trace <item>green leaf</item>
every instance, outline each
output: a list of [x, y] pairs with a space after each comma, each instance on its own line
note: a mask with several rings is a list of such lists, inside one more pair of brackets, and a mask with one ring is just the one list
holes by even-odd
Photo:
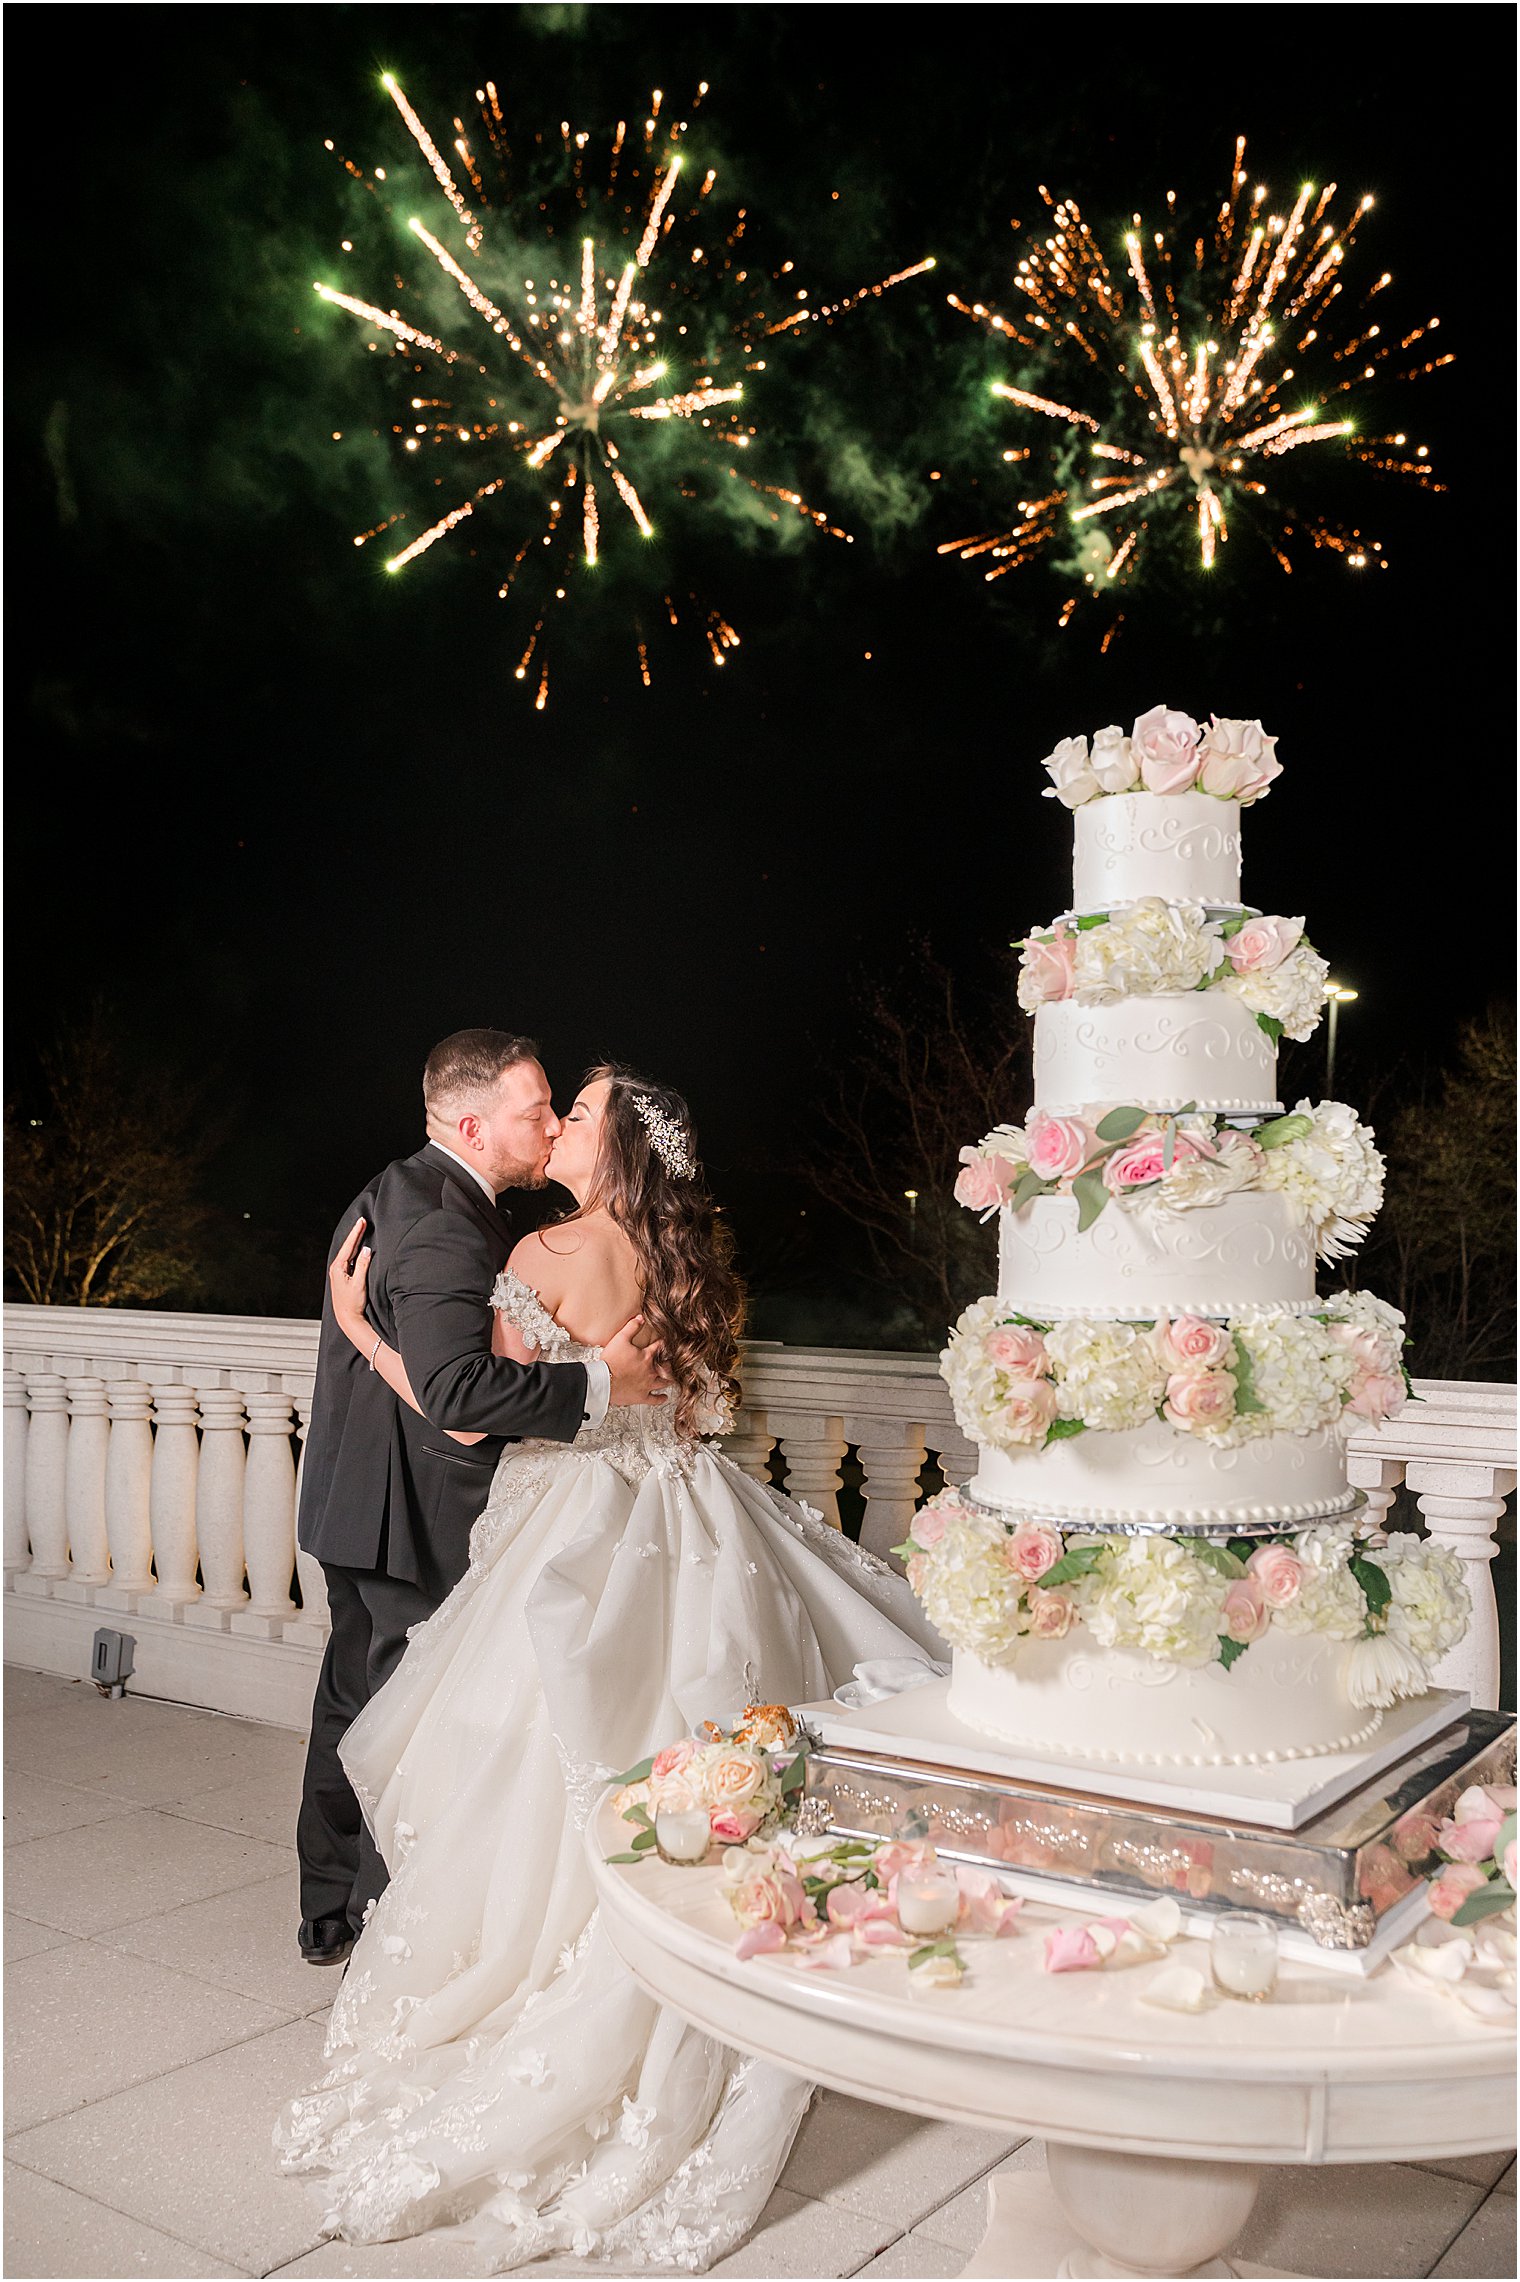
[[1026, 1168], [1015, 1185], [1010, 1198], [1011, 1205], [1015, 1211], [1035, 1196], [1050, 1193], [1056, 1185], [1030, 1168]]
[[1455, 1912], [1450, 1922], [1459, 1927], [1473, 1924], [1514, 1906], [1515, 1893], [1503, 1879], [1495, 1879], [1468, 1896]]
[[1043, 1335], [1051, 1329], [1050, 1321], [1042, 1321], [1014, 1311], [1005, 1320], [1011, 1323], [1034, 1329]]
[[647, 1779], [652, 1772], [653, 1762], [653, 1754], [633, 1768], [614, 1778], [614, 1782], [618, 1787], [628, 1786]]
[[1495, 1861], [1501, 1860], [1507, 1847], [1515, 1841], [1517, 1832], [1517, 1815], [1511, 1812], [1503, 1821], [1496, 1836], [1493, 1852]]
[[1223, 1635], [1219, 1635], [1220, 1661], [1224, 1669], [1229, 1670], [1237, 1659], [1246, 1653], [1250, 1643], [1243, 1643]]
[[1255, 1128], [1252, 1137], [1263, 1150], [1270, 1150], [1305, 1137], [1313, 1130], [1313, 1119], [1304, 1113], [1292, 1113], [1269, 1121]]
[[639, 1832], [631, 1842], [632, 1847], [636, 1856], [655, 1846], [656, 1842], [656, 1834], [653, 1828]]
[[1243, 1567], [1247, 1565], [1251, 1556], [1258, 1548], [1258, 1540], [1242, 1537], [1228, 1540], [1228, 1548], [1242, 1563]]
[[1351, 1573], [1361, 1588], [1366, 1599], [1369, 1615], [1379, 1616], [1388, 1606], [1392, 1597], [1391, 1584], [1385, 1572], [1377, 1565], [1361, 1558], [1353, 1558], [1349, 1565]]
[[625, 1810], [623, 1818], [647, 1828], [653, 1828], [653, 1819], [644, 1805], [636, 1804]]
[[921, 1946], [909, 1953], [908, 1965], [911, 1970], [934, 1958], [948, 1957], [962, 1963], [954, 1938], [948, 1936]]
[[1037, 1581], [1046, 1589], [1072, 1582], [1089, 1574], [1103, 1557], [1104, 1547], [1084, 1547], [1068, 1551]]
[[1246, 923], [1246, 917], [1243, 912], [1239, 917], [1223, 922], [1219, 930], [1221, 939], [1228, 940], [1241, 931]]
[[1255, 1018], [1258, 1025], [1274, 1044], [1281, 1039], [1283, 1028], [1281, 1020], [1258, 1010]]
[[799, 1752], [790, 1762], [780, 1778], [779, 1788], [781, 1796], [787, 1797], [803, 1783], [806, 1769], [806, 1754]]
[[1235, 1407], [1238, 1414], [1265, 1412], [1266, 1406], [1256, 1392], [1254, 1382], [1254, 1367], [1249, 1350], [1239, 1336], [1235, 1335], [1233, 1341], [1236, 1359], [1231, 1367], [1236, 1380]]
[[604, 1857], [605, 1862], [611, 1864], [631, 1864], [638, 1863], [646, 1858], [643, 1854], [629, 1851]]
[[1078, 1231], [1083, 1232], [1096, 1221], [1109, 1201], [1109, 1191], [1100, 1174], [1085, 1171], [1075, 1179], [1072, 1192], [1079, 1204]]
[[1244, 1563], [1228, 1547], [1202, 1537], [1183, 1535], [1177, 1541], [1206, 1566], [1232, 1580], [1244, 1574]]
[[1080, 932], [1085, 932], [1108, 923], [1110, 915], [1106, 912], [1081, 915], [1076, 919], [1076, 929]]
[[1086, 1431], [1085, 1421], [1074, 1419], [1056, 1418], [1047, 1431], [1046, 1441], [1056, 1441], [1066, 1439]]
[[1121, 1106], [1109, 1111], [1099, 1122], [1095, 1128], [1098, 1138], [1111, 1143], [1126, 1140], [1142, 1126], [1148, 1113], [1141, 1108]]

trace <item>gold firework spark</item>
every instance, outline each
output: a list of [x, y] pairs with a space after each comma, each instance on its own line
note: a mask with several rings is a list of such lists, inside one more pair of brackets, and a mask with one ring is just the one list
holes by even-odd
[[[452, 150], [465, 182], [390, 73], [381, 81], [447, 206], [436, 231], [416, 215], [406, 217], [423, 284], [396, 274], [396, 293], [410, 305], [387, 307], [319, 281], [317, 295], [355, 318], [411, 374], [410, 418], [392, 424], [402, 450], [473, 462], [452, 502], [387, 558], [386, 570], [397, 573], [463, 526], [478, 534], [480, 511], [523, 477], [538, 479], [539, 527], [514, 541], [498, 595], [527, 605], [534, 624], [516, 671], [542, 710], [548, 695], [548, 622], [608, 557], [616, 531], [656, 539], [656, 488], [690, 497], [693, 455], [711, 478], [714, 497], [730, 482], [781, 503], [822, 532], [847, 542], [851, 534], [792, 488], [751, 474], [744, 463], [758, 432], [742, 413], [747, 375], [765, 371], [768, 341], [834, 320], [935, 265], [929, 258], [822, 304], [796, 282], [792, 260], [770, 269], [750, 258], [744, 209], [726, 226], [710, 204], [717, 171], [689, 175], [681, 145], [690, 121], [663, 113], [665, 94], [656, 89], [642, 123], [617, 122], [601, 190], [588, 181], [590, 135], [562, 121], [557, 134], [536, 136], [528, 165], [514, 163], [498, 90], [490, 80], [476, 92], [479, 124], [473, 136], [457, 118]], [[525, 186], [547, 157], [568, 177], [576, 220], [573, 235], [545, 220], [551, 202]], [[691, 619], [717, 667], [740, 640], [726, 616], [693, 599]], [[385, 169], [340, 159], [348, 174], [391, 212]], [[457, 331], [440, 315], [440, 277], [463, 305]], [[500, 212], [516, 250], [494, 256], [490, 222]], [[651, 684], [648, 643], [635, 628], [639, 681]], [[354, 541], [410, 521], [403, 510]], [[530, 234], [543, 255], [523, 255]], [[680, 435], [679, 461], [665, 441]], [[664, 595], [671, 625], [681, 621]]]
[[1333, 449], [1372, 470], [1440, 491], [1424, 446], [1411, 447], [1406, 434], [1360, 434], [1352, 394], [1378, 379], [1413, 379], [1453, 360], [1428, 344], [1439, 318], [1406, 329], [1382, 322], [1376, 304], [1393, 280], [1385, 271], [1356, 299], [1346, 277], [1352, 245], [1374, 199], [1363, 196], [1343, 222], [1331, 217], [1338, 185], [1303, 185], [1287, 212], [1269, 211], [1267, 186], [1248, 183], [1244, 137], [1237, 139], [1229, 191], [1206, 229], [1190, 232], [1177, 221], [1175, 193], [1168, 193], [1167, 227], [1150, 231], [1136, 213], [1112, 265], [1072, 198], [1056, 199], [1041, 185], [1049, 223], [1022, 242], [1014, 280], [1021, 302], [1012, 318], [951, 294], [950, 305], [1031, 356], [1027, 386], [996, 382], [992, 393], [1048, 424], [1031, 447], [1004, 450], [1005, 464], [1032, 463], [1013, 526], [944, 543], [938, 552], [980, 562], [990, 582], [1044, 557], [1081, 578], [1057, 618], [1068, 625], [1083, 591], [1100, 599], [1131, 583], [1160, 549], [1180, 542], [1204, 572], [1215, 568], [1234, 523], [1256, 529], [1285, 573], [1293, 570], [1292, 542], [1337, 554], [1350, 568], [1388, 567], [1381, 541], [1288, 497], [1282, 464], [1307, 447]]

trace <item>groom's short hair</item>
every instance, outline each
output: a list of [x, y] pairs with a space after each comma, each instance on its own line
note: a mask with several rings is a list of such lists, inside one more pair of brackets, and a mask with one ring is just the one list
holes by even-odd
[[539, 1049], [533, 1040], [491, 1028], [462, 1029], [440, 1042], [428, 1056], [423, 1075], [424, 1104], [429, 1108], [487, 1097], [494, 1092], [503, 1074], [509, 1069], [539, 1059]]

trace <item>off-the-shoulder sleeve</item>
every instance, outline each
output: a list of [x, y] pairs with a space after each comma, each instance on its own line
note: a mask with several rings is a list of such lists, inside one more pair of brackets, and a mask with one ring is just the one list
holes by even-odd
[[528, 1340], [536, 1345], [544, 1359], [553, 1360], [563, 1355], [572, 1343], [569, 1336], [545, 1306], [535, 1291], [510, 1269], [500, 1272], [492, 1291], [489, 1304]]

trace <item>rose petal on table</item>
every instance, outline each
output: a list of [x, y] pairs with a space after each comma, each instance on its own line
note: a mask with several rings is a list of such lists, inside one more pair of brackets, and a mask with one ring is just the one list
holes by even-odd
[[1208, 1999], [1208, 1990], [1203, 1976], [1197, 1969], [1179, 1964], [1170, 1964], [1155, 1974], [1146, 1987], [1139, 1992], [1141, 2001], [1167, 2009], [1188, 2013], [1196, 2013], [1205, 2009]]
[[1514, 1993], [1466, 1980], [1455, 1991], [1458, 2000], [1473, 2015], [1487, 2024], [1497, 2026], [1513, 2025], [1516, 2019], [1516, 2003]]
[[780, 1926], [773, 1921], [766, 1921], [746, 1929], [735, 1944], [735, 1956], [741, 1960], [780, 1950], [786, 1946], [786, 1937]]
[[1437, 1945], [1409, 1944], [1395, 1952], [1393, 1962], [1417, 1982], [1452, 1988], [1463, 1980], [1471, 1961], [1472, 1953], [1467, 1943], [1458, 1941]]
[[795, 1952], [797, 1964], [812, 1969], [846, 1969], [853, 1965], [855, 1952], [850, 1934], [840, 1933], [807, 1948], [800, 1948]]
[[1149, 1941], [1167, 1944], [1177, 1938], [1183, 1928], [1181, 1907], [1174, 1897], [1163, 1896], [1131, 1913], [1129, 1924], [1133, 1930]]
[[1043, 1968], [1048, 1973], [1090, 1969], [1100, 1963], [1100, 1954], [1090, 1929], [1086, 1927], [1056, 1927], [1046, 1934]]

